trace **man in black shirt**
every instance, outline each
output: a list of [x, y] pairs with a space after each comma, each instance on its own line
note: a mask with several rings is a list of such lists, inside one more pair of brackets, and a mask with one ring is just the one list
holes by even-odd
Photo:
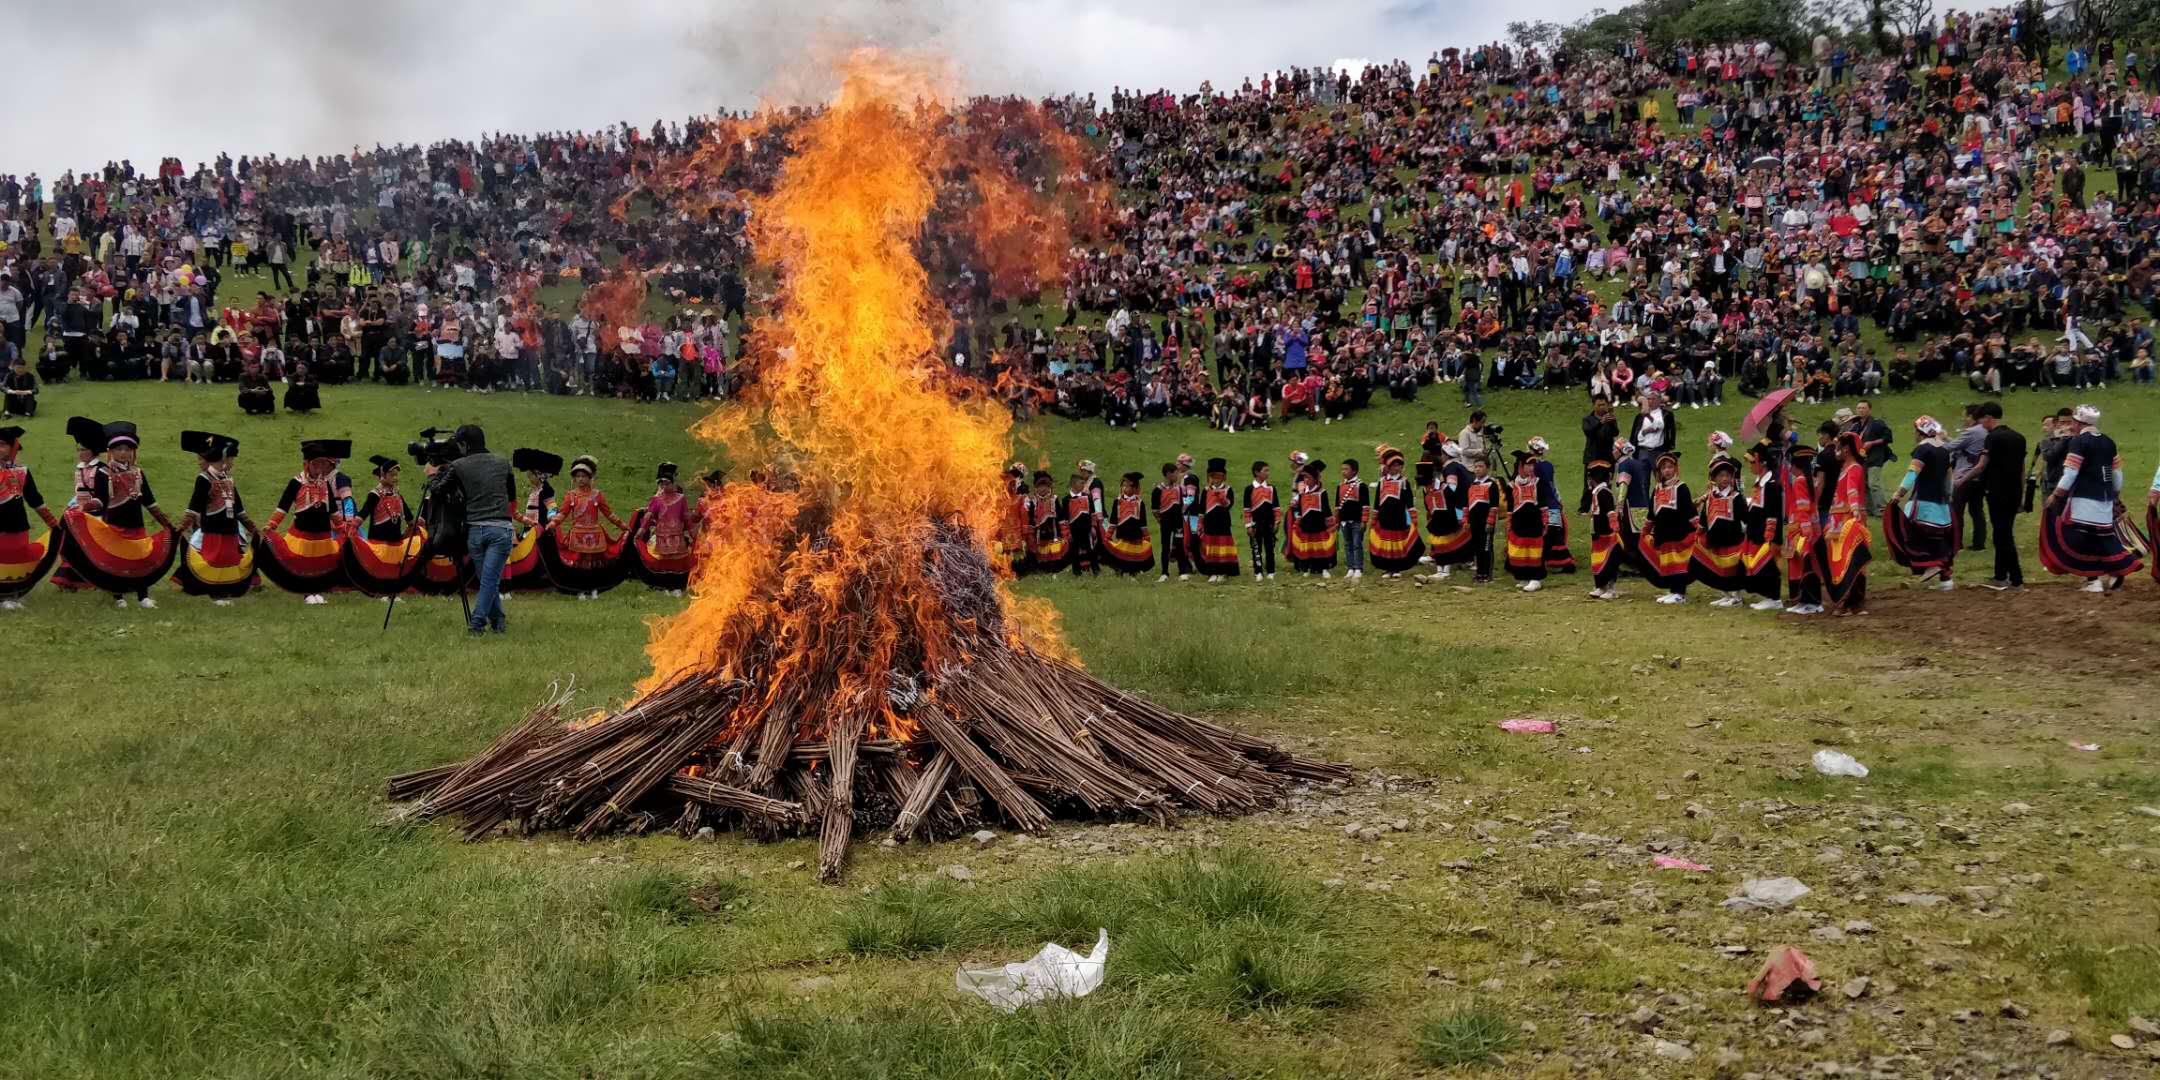
[[1577, 513], [1588, 513], [1590, 508], [1590, 486], [1588, 465], [1594, 461], [1611, 461], [1612, 450], [1619, 433], [1617, 422], [1614, 417], [1610, 400], [1605, 394], [1593, 396], [1591, 412], [1583, 418], [1582, 424], [1585, 440], [1583, 451], [1583, 485]]
[[477, 592], [469, 615], [468, 632], [475, 635], [489, 629], [498, 634], [506, 632], [506, 616], [500, 598], [501, 575], [513, 541], [512, 509], [518, 505], [514, 473], [510, 461], [487, 450], [482, 429], [468, 424], [454, 434], [463, 455], [430, 479], [431, 496], [459, 498], [463, 509], [467, 549], [477, 581]]
[[1968, 484], [1977, 484], [1984, 492], [1991, 517], [1996, 569], [1987, 587], [1998, 590], [2022, 587], [2023, 582], [2015, 536], [2014, 519], [2022, 507], [2022, 472], [2019, 466], [2025, 460], [2026, 442], [2025, 437], [2003, 422], [2000, 402], [1990, 400], [1977, 405], [1977, 421], [1986, 431], [1982, 452], [1972, 471]]

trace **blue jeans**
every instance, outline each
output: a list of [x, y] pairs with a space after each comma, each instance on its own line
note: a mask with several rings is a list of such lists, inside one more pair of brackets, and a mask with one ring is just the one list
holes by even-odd
[[509, 523], [481, 523], [468, 526], [468, 552], [478, 579], [478, 590], [467, 627], [474, 632], [489, 627], [499, 633], [506, 629], [506, 616], [500, 594], [502, 572], [513, 543], [513, 532]]
[[1363, 571], [1365, 559], [1365, 534], [1366, 526], [1361, 522], [1339, 524], [1339, 531], [1342, 541], [1342, 552], [1346, 570]]

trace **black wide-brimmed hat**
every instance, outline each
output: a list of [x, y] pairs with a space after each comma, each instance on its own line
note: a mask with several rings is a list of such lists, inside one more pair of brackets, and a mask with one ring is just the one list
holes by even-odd
[[563, 459], [558, 455], [532, 448], [520, 448], [513, 451], [512, 458], [513, 467], [519, 471], [534, 472], [551, 476], [561, 474], [563, 467]]
[[180, 441], [182, 449], [194, 453], [208, 461], [221, 461], [237, 455], [240, 445], [237, 439], [228, 435], [190, 430], [182, 432]]

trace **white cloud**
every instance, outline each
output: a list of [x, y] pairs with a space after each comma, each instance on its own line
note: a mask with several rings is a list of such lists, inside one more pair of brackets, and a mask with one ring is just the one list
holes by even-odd
[[140, 169], [174, 153], [192, 166], [219, 153], [332, 153], [377, 143], [424, 141], [489, 132], [588, 129], [753, 105], [772, 94], [802, 100], [824, 92], [815, 46], [863, 43], [934, 49], [953, 57], [970, 92], [1040, 94], [1121, 86], [1190, 90], [1206, 79], [1223, 88], [1288, 65], [1325, 65], [1346, 57], [1420, 59], [1437, 48], [1496, 40], [1512, 18], [1577, 18], [1594, 0], [1527, 0], [1503, 7], [1426, 0], [1313, 3], [1267, 0], [423, 0], [215, 0], [198, 6], [163, 0], [69, 0], [64, 18], [38, 18], [11, 51], [8, 139], [0, 147], [0, 171], [44, 173], [129, 157]]

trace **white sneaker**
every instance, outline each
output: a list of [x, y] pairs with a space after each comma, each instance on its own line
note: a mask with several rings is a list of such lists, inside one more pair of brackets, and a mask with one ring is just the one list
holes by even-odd
[[1428, 555], [1423, 555], [1419, 557], [1418, 562], [1423, 565], [1432, 565], [1434, 561], [1432, 557]]
[[1741, 601], [1735, 596], [1728, 594], [1710, 602], [1710, 606], [1723, 607], [1731, 607], [1739, 605]]
[[1944, 579], [1932, 586], [1932, 591], [1950, 591], [1954, 589], [1954, 580]]
[[1179, 573], [1177, 580], [1183, 582], [1189, 580], [1191, 575], [1188, 573]]
[[231, 607], [232, 601], [228, 598], [218, 598], [213, 601], [213, 606], [222, 607]]
[[311, 605], [322, 605], [327, 603], [326, 598], [320, 594], [311, 594], [305, 597], [304, 603]]
[[680, 589], [671, 589], [669, 592], [669, 596], [679, 598], [684, 595], [684, 590]]
[[118, 609], [125, 610], [128, 606], [127, 600], [123, 597], [119, 598], [116, 598], [116, 606]]
[[1271, 581], [1275, 579], [1276, 575], [1274, 572], [1270, 572], [1265, 576]]
[[1446, 579], [1451, 575], [1452, 569], [1452, 565], [1441, 565], [1433, 576], [1440, 579]]
[[1684, 594], [1674, 592], [1670, 592], [1657, 598], [1657, 602], [1663, 604], [1678, 604], [1686, 602]]
[[1332, 579], [1332, 573], [1331, 569], [1323, 568], [1320, 572], [1320, 577], [1324, 579]]
[[1219, 583], [1222, 579], [1221, 575], [1209, 575], [1207, 578], [1207, 583]]
[[1533, 593], [1541, 590], [1542, 586], [1542, 580], [1530, 580], [1521, 584], [1521, 590], [1527, 593]]
[[1777, 599], [1763, 599], [1749, 606], [1752, 610], [1763, 611], [1776, 611], [1784, 609], [1781, 601]]
[[1156, 579], [1156, 583], [1163, 583], [1169, 580], [1169, 574], [1162, 574]]
[[138, 602], [138, 606], [143, 609], [153, 609], [158, 606], [154, 598], [147, 596], [143, 596]]
[[22, 610], [22, 605], [19, 601], [11, 600], [0, 601], [0, 610]]
[[2101, 593], [2106, 591], [2106, 584], [2105, 579], [2099, 578], [2094, 578], [2087, 586], [2083, 587], [2080, 591], [2091, 593]]

